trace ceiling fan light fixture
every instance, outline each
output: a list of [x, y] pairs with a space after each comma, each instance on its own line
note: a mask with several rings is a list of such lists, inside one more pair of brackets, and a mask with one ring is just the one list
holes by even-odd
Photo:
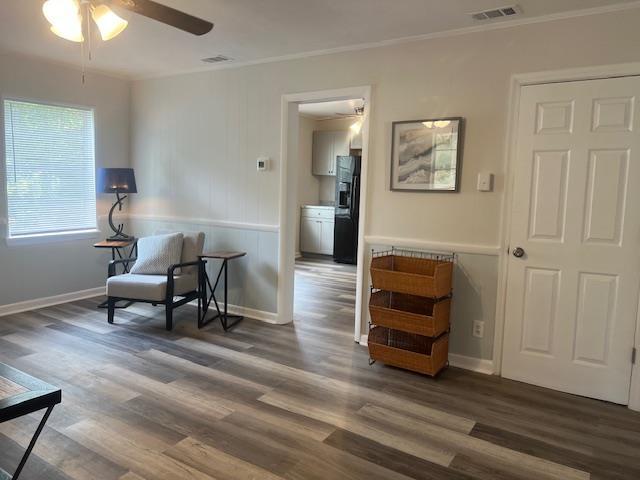
[[350, 128], [355, 135], [358, 135], [360, 132], [362, 128], [362, 125], [363, 123], [361, 119], [359, 119], [351, 125]]
[[128, 22], [113, 12], [108, 6], [103, 4], [91, 7], [91, 14], [93, 19], [97, 25], [101, 35], [102, 40], [106, 41], [112, 39], [118, 35], [128, 26]]
[[79, 4], [77, 0], [47, 0], [43, 5], [42, 9], [45, 17], [51, 25], [51, 31], [59, 37], [75, 42], [83, 42], [82, 27], [82, 21], [79, 12]]

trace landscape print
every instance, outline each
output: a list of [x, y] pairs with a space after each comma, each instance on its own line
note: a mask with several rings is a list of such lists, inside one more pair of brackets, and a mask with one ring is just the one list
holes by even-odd
[[393, 146], [391, 186], [393, 190], [445, 191], [455, 191], [457, 171], [460, 119], [441, 119], [410, 122], [395, 122], [393, 126]]

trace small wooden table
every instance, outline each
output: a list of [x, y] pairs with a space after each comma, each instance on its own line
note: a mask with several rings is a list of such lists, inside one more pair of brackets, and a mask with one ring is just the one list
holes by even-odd
[[[135, 252], [137, 256], [137, 239], [135, 238], [125, 240], [119, 240], [115, 241], [105, 240], [95, 243], [93, 247], [100, 249], [111, 249], [112, 256], [112, 260], [120, 259], [128, 258], [132, 258]], [[132, 246], [128, 254], [126, 250], [128, 246]], [[128, 265], [125, 264], [125, 272], [128, 271]]]
[[0, 469], [0, 480], [18, 479], [29, 456], [55, 405], [61, 403], [61, 390], [42, 381], [28, 375], [7, 365], [0, 363], [0, 423], [5, 422], [46, 408], [46, 410], [13, 476]]
[[[209, 323], [219, 318], [225, 332], [237, 325], [244, 318], [241, 316], [228, 314], [228, 261], [246, 256], [246, 252], [220, 251], [216, 252], [204, 253], [198, 257], [202, 260], [200, 263], [199, 274], [200, 290], [202, 293], [202, 300], [199, 304], [198, 321], [198, 328], [202, 328]], [[210, 279], [206, 271], [206, 259], [215, 259], [222, 260], [222, 264], [219, 271], [214, 285], [212, 286]], [[219, 304], [215, 296], [215, 291], [224, 272], [224, 309], [221, 311]], [[211, 301], [213, 301], [217, 310], [217, 314], [208, 320], [205, 320]], [[229, 319], [236, 319], [232, 324], [227, 323]], [[207, 287], [211, 293], [209, 295]]]
[[[103, 249], [111, 249], [112, 260], [128, 258], [133, 258], [137, 256], [137, 239], [135, 238], [124, 240], [104, 240], [94, 244], [94, 248]], [[126, 308], [134, 302], [124, 301], [124, 304], [120, 305], [116, 305], [116, 308]], [[129, 263], [123, 263], [124, 274], [129, 272]], [[106, 300], [97, 306], [97, 308], [107, 308], [108, 303]], [[128, 253], [127, 252], [127, 247], [131, 247]]]

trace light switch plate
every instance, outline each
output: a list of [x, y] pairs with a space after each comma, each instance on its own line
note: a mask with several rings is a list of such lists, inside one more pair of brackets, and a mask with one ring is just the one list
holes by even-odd
[[493, 189], [493, 174], [489, 173], [479, 173], [477, 181], [477, 190], [483, 192], [491, 192]]

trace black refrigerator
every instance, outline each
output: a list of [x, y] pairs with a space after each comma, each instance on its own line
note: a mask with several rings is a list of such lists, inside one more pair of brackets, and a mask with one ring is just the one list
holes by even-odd
[[336, 160], [335, 220], [334, 231], [334, 248], [333, 257], [335, 262], [339, 263], [356, 264], [357, 258], [359, 211], [361, 156], [338, 156]]

